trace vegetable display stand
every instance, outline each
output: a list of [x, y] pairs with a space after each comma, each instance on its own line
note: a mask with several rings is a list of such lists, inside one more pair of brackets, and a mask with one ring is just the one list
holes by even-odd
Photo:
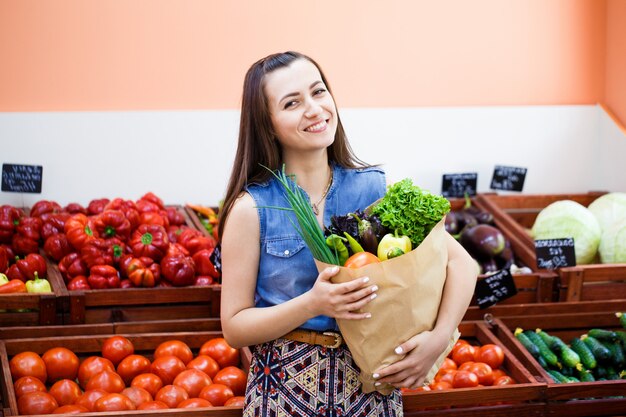
[[488, 386], [468, 388], [456, 388], [440, 391], [423, 391], [403, 394], [405, 416], [450, 415], [461, 416], [544, 415], [543, 392], [545, 388], [545, 384], [536, 380], [533, 376], [503, 344], [491, 331], [485, 323], [477, 321], [462, 322], [459, 328], [461, 338], [475, 345], [495, 344], [501, 346], [504, 352], [504, 361], [501, 367], [505, 372], [515, 380], [515, 384], [496, 386]]
[[[514, 334], [517, 328], [533, 332], [538, 328], [551, 336], [557, 336], [567, 344], [593, 329], [617, 330], [621, 327], [613, 311], [606, 310], [602, 313], [595, 311], [584, 311], [579, 303], [570, 303], [571, 309], [569, 313], [520, 317], [508, 317], [494, 318], [491, 329], [498, 337], [534, 376], [539, 381], [546, 382], [545, 398], [547, 415], [562, 416], [609, 416], [622, 415], [626, 409], [626, 380], [598, 380], [591, 382], [556, 382], [556, 377], [548, 372], [522, 344]], [[564, 361], [563, 356], [558, 356], [559, 363]]]
[[[64, 347], [73, 351], [81, 360], [90, 356], [101, 356], [103, 342], [108, 338], [115, 335], [122, 335], [131, 341], [135, 350], [135, 354], [143, 355], [152, 361], [152, 354], [158, 345], [164, 342], [174, 340], [183, 342], [189, 346], [195, 356], [202, 344], [211, 339], [222, 337], [221, 331], [206, 330], [202, 331], [150, 332], [152, 330], [160, 330], [174, 324], [173, 320], [169, 325], [161, 322], [140, 324], [146, 332], [137, 333], [127, 332], [120, 332], [109, 334], [11, 339], [0, 341], [0, 355], [2, 386], [2, 396], [5, 417], [19, 415], [17, 402], [10, 371], [9, 362], [12, 357], [20, 352], [31, 351], [41, 355], [47, 350], [54, 347]], [[117, 416], [131, 415], [156, 417], [171, 416], [182, 417], [219, 416], [232, 417], [241, 416], [243, 408], [234, 406], [217, 406], [208, 408], [198, 408], [154, 410], [144, 410], [109, 412], [96, 412], [88, 414], [95, 416], [100, 415]], [[245, 348], [239, 350], [240, 358], [240, 368], [245, 370], [249, 368], [251, 357], [249, 349]], [[123, 330], [125, 325], [120, 325], [116, 330]], [[213, 327], [214, 322], [207, 322], [209, 327]], [[180, 327], [185, 328], [184, 322], [179, 322]], [[198, 322], [194, 327], [201, 326]]]
[[47, 278], [53, 293], [24, 293], [4, 294], [0, 295], [0, 327], [7, 326], [26, 326], [62, 324], [63, 318], [61, 311], [63, 303], [67, 295], [66, 287], [61, 277], [50, 273], [51, 264], [48, 262], [48, 274]]
[[[494, 213], [492, 207], [486, 205], [478, 198], [471, 199], [471, 205], [477, 209], [493, 215], [493, 224], [502, 234], [509, 243], [513, 252], [514, 262], [518, 267], [527, 266], [532, 273], [525, 274], [513, 272], [512, 277], [518, 293], [513, 296], [500, 301], [497, 305], [506, 305], [540, 303], [546, 303], [556, 301], [557, 297], [557, 273], [550, 271], [539, 271], [536, 267], [536, 262], [529, 262], [530, 258], [525, 256], [526, 244], [520, 237], [519, 233], [509, 227], [508, 223]], [[481, 320], [484, 314], [492, 311], [496, 306], [483, 309], [478, 307], [476, 298], [474, 297], [466, 314], [465, 320]], [[450, 199], [451, 211], [462, 210], [466, 203], [464, 199]], [[488, 276], [482, 273], [477, 279], [484, 280]]]
[[626, 264], [613, 264], [611, 265], [591, 265], [563, 268], [559, 270], [560, 278], [560, 284], [559, 301], [569, 301], [623, 299], [626, 305]]

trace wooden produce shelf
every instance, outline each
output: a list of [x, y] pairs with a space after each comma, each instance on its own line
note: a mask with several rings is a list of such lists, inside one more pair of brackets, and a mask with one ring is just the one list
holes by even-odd
[[[63, 346], [75, 352], [81, 359], [94, 355], [100, 356], [102, 344], [107, 338], [116, 334], [124, 335], [132, 342], [135, 348], [135, 353], [141, 354], [151, 359], [155, 348], [162, 342], [175, 339], [185, 342], [192, 350], [196, 354], [203, 343], [210, 339], [223, 336], [220, 330], [197, 330], [202, 327], [215, 328], [216, 320], [205, 321], [203, 325], [200, 320], [188, 325], [183, 322], [173, 320], [168, 322], [140, 323], [133, 324], [142, 328], [147, 332], [139, 333], [125, 332], [133, 327], [126, 324], [115, 324], [116, 328], [113, 334], [88, 334], [68, 336], [10, 339], [0, 340], [0, 355], [2, 391], [2, 396], [5, 416], [13, 416], [18, 415], [17, 402], [14, 392], [9, 366], [9, 361], [12, 356], [22, 351], [33, 351], [41, 355], [48, 349], [59, 346]], [[151, 411], [132, 411], [97, 413], [84, 413], [89, 416], [122, 416], [131, 414], [145, 417], [159, 416], [186, 417], [223, 416], [230, 417], [241, 416], [242, 411], [241, 407], [213, 407], [198, 409], [174, 409]], [[240, 367], [246, 371], [250, 367], [251, 354], [249, 348], [240, 349], [241, 362]], [[162, 330], [175, 327], [182, 329], [192, 328], [196, 330], [168, 332]], [[150, 332], [155, 330], [161, 330], [160, 332]]]
[[67, 290], [62, 278], [51, 271], [53, 265], [47, 261], [47, 278], [52, 289], [52, 293], [29, 293], [7, 294], [0, 295], [0, 310], [7, 310], [0, 313], [0, 327], [5, 326], [48, 325], [60, 324], [64, 321], [61, 311], [63, 303], [67, 296]]
[[[564, 200], [573, 200], [587, 207], [606, 192], [590, 192], [585, 194], [563, 194], [506, 196], [494, 194], [481, 194], [477, 198], [481, 205], [489, 209], [499, 221], [519, 236], [524, 245], [519, 252], [524, 262], [536, 266], [537, 261], [534, 242], [528, 230], [532, 227], [539, 212], [553, 202]], [[558, 276], [556, 301], [626, 299], [626, 264], [591, 264], [557, 269]]]
[[459, 328], [462, 338], [473, 344], [497, 344], [503, 348], [505, 355], [504, 363], [501, 368], [518, 383], [511, 385], [478, 387], [474, 388], [460, 388], [441, 391], [426, 391], [403, 394], [405, 415], [415, 416], [422, 415], [456, 415], [479, 416], [500, 416], [504, 414], [533, 415], [542, 415], [544, 404], [541, 403], [546, 384], [538, 381], [534, 377], [483, 322], [475, 321], [462, 322]]
[[[620, 329], [619, 322], [615, 315], [615, 310], [595, 311], [587, 311], [581, 306], [576, 303], [568, 303], [571, 307], [569, 312], [559, 314], [541, 315], [530, 315], [523, 317], [502, 317], [493, 319], [490, 329], [509, 349], [532, 374], [539, 381], [546, 382], [545, 398], [547, 415], [564, 416], [609, 416], [622, 415], [626, 409], [626, 380], [601, 380], [592, 382], [556, 383], [524, 347], [520, 343], [513, 334], [516, 328], [533, 330], [539, 327], [552, 335], [558, 336], [567, 344], [573, 337], [577, 337], [587, 332], [590, 328]], [[620, 307], [626, 307], [625, 301]]]

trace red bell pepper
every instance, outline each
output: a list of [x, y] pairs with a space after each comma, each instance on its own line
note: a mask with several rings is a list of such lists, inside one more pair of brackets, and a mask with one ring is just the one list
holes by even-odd
[[11, 246], [13, 247], [15, 254], [22, 256], [32, 253], [39, 253], [39, 245], [38, 241], [22, 236], [18, 234], [14, 234], [12, 239]]
[[45, 278], [47, 273], [47, 267], [45, 259], [39, 254], [32, 253], [27, 255], [24, 259], [17, 260], [16, 265], [23, 277], [25, 278], [24, 281], [33, 280], [37, 278]]
[[134, 284], [128, 279], [124, 279], [120, 281], [120, 287], [118, 288], [135, 288]]
[[86, 243], [80, 250], [81, 258], [88, 268], [90, 268], [96, 265], [113, 265], [113, 254], [109, 246], [105, 240], [100, 238], [96, 238]]
[[[144, 263], [140, 258], [133, 258], [127, 265], [126, 273], [129, 279], [135, 287], [154, 287], [158, 283], [155, 277], [153, 270], [147, 267]], [[154, 265], [158, 265], [159, 264], [151, 263]]]
[[86, 290], [90, 290], [91, 288], [88, 281], [86, 277], [82, 275], [80, 275], [71, 279], [71, 280], [67, 285], [67, 289], [71, 291]]
[[36, 217], [32, 217], [22, 217], [19, 221], [16, 227], [16, 233], [24, 237], [37, 241], [41, 240], [41, 231], [43, 222], [40, 218]]
[[47, 238], [44, 243], [44, 250], [47, 255], [53, 259], [58, 262], [65, 256], [73, 251], [73, 250], [65, 234], [63, 233], [57, 233]]
[[60, 233], [64, 233], [64, 227], [66, 222], [71, 216], [71, 214], [64, 212], [63, 213], [47, 214], [44, 216], [43, 223], [41, 231], [42, 238], [45, 242], [46, 239], [54, 234]]
[[50, 213], [58, 213], [62, 211], [62, 208], [57, 202], [45, 200], [40, 200], [35, 203], [31, 208], [29, 214], [32, 217], [42, 217], [43, 214]]
[[58, 268], [66, 282], [68, 282], [73, 278], [80, 275], [87, 275], [88, 270], [86, 264], [82, 260], [79, 254], [75, 252], [72, 252], [64, 257], [59, 261]]
[[133, 233], [130, 242], [130, 246], [135, 257], [139, 257], [146, 256], [151, 258], [156, 261], [160, 261], [165, 255], [170, 243], [166, 230], [162, 226], [142, 224]]
[[175, 243], [171, 243], [168, 248], [167, 253], [166, 251], [166, 256], [190, 256], [190, 252], [183, 246], [181, 244]]
[[137, 200], [136, 204], [137, 210], [138, 210], [140, 214], [148, 212], [159, 212], [162, 208], [161, 206], [148, 200], [144, 200], [140, 199], [141, 200]]
[[69, 242], [75, 249], [79, 250], [88, 242], [98, 237], [97, 233], [94, 229], [91, 219], [85, 215], [79, 213], [71, 216], [65, 223], [64, 230]]
[[159, 209], [164, 209], [165, 207], [163, 202], [162, 199], [157, 196], [153, 193], [152, 192], [148, 192], [141, 197], [138, 202], [139, 204], [139, 201], [147, 201], [152, 203], [159, 207]]
[[216, 269], [211, 260], [211, 256], [213, 252], [213, 249], [203, 249], [193, 254], [192, 259], [194, 260], [196, 273], [198, 275], [206, 275], [216, 279], [219, 278], [220, 274]]
[[120, 198], [115, 198], [105, 207], [105, 211], [110, 210], [118, 210], [122, 212], [130, 223], [131, 227], [130, 226], [131, 232], [136, 229], [139, 224], [139, 212], [134, 201], [130, 200], [124, 200]]
[[140, 224], [155, 224], [163, 226], [167, 230], [169, 227], [169, 220], [165, 211], [147, 211], [149, 212], [144, 212], [140, 214], [139, 220]]
[[114, 237], [126, 242], [130, 236], [131, 228], [131, 224], [122, 211], [118, 210], [105, 210], [95, 218], [94, 225], [100, 236], [106, 239]]
[[161, 261], [161, 273], [164, 279], [168, 280], [173, 286], [186, 286], [193, 285], [195, 278], [195, 267], [193, 259], [191, 257], [182, 255], [171, 255], [164, 257]]
[[24, 282], [18, 279], [11, 279], [9, 282], [2, 285], [0, 285], [0, 294], [22, 293], [26, 293], [27, 291], [26, 287]]
[[81, 205], [77, 203], [70, 203], [63, 209], [67, 212], [71, 214], [77, 214], [79, 213], [87, 215], [87, 209]]
[[175, 207], [167, 207], [166, 210], [168, 219], [171, 226], [179, 226], [185, 224], [185, 218], [183, 214]]
[[107, 265], [97, 265], [90, 268], [90, 274], [87, 279], [92, 289], [103, 289], [120, 288], [120, 278], [117, 270], [113, 266]]
[[205, 275], [200, 275], [196, 277], [194, 282], [194, 286], [208, 286], [212, 285], [216, 282], [213, 277]]
[[15, 233], [16, 227], [19, 223], [19, 219], [24, 216], [24, 212], [21, 210], [9, 205], [2, 205], [0, 208], [0, 243], [10, 244]]
[[4, 246], [0, 246], [0, 273], [3, 273], [8, 269], [9, 263], [8, 253]]
[[94, 199], [90, 201], [87, 207], [88, 216], [89, 215], [95, 215], [99, 214], [103, 212], [105, 207], [110, 201], [108, 198], [103, 198], [99, 199]]

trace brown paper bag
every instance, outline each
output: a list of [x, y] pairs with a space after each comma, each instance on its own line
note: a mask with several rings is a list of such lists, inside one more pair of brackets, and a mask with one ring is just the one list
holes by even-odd
[[[435, 324], [444, 287], [448, 257], [446, 242], [445, 219], [442, 219], [431, 231], [421, 244], [409, 253], [378, 263], [372, 264], [356, 269], [341, 267], [339, 272], [331, 281], [341, 283], [360, 277], [369, 276], [371, 284], [379, 287], [377, 298], [366, 306], [362, 311], [372, 313], [372, 318], [361, 320], [337, 320], [341, 332], [361, 372], [359, 379], [362, 383], [363, 392], [367, 393], [376, 390], [384, 394], [390, 394], [394, 387], [386, 383], [375, 388], [372, 375], [375, 370], [400, 360], [402, 356], [395, 353], [395, 348], [420, 332], [432, 329]], [[426, 378], [430, 382], [460, 335], [457, 330], [450, 341], [448, 348], [438, 359]], [[331, 265], [315, 260], [319, 271]]]

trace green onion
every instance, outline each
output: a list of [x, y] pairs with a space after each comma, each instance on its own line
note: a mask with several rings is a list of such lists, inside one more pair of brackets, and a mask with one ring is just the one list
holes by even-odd
[[340, 265], [336, 251], [333, 251], [326, 243], [323, 231], [318, 222], [312, 210], [309, 200], [297, 183], [294, 175], [291, 183], [285, 173], [285, 166], [283, 163], [282, 170], [277, 173], [262, 165], [266, 169], [281, 183], [285, 191], [284, 196], [291, 208], [273, 206], [268, 208], [290, 211], [294, 212], [298, 222], [299, 227], [290, 219], [292, 224], [306, 243], [314, 258], [327, 264]]

